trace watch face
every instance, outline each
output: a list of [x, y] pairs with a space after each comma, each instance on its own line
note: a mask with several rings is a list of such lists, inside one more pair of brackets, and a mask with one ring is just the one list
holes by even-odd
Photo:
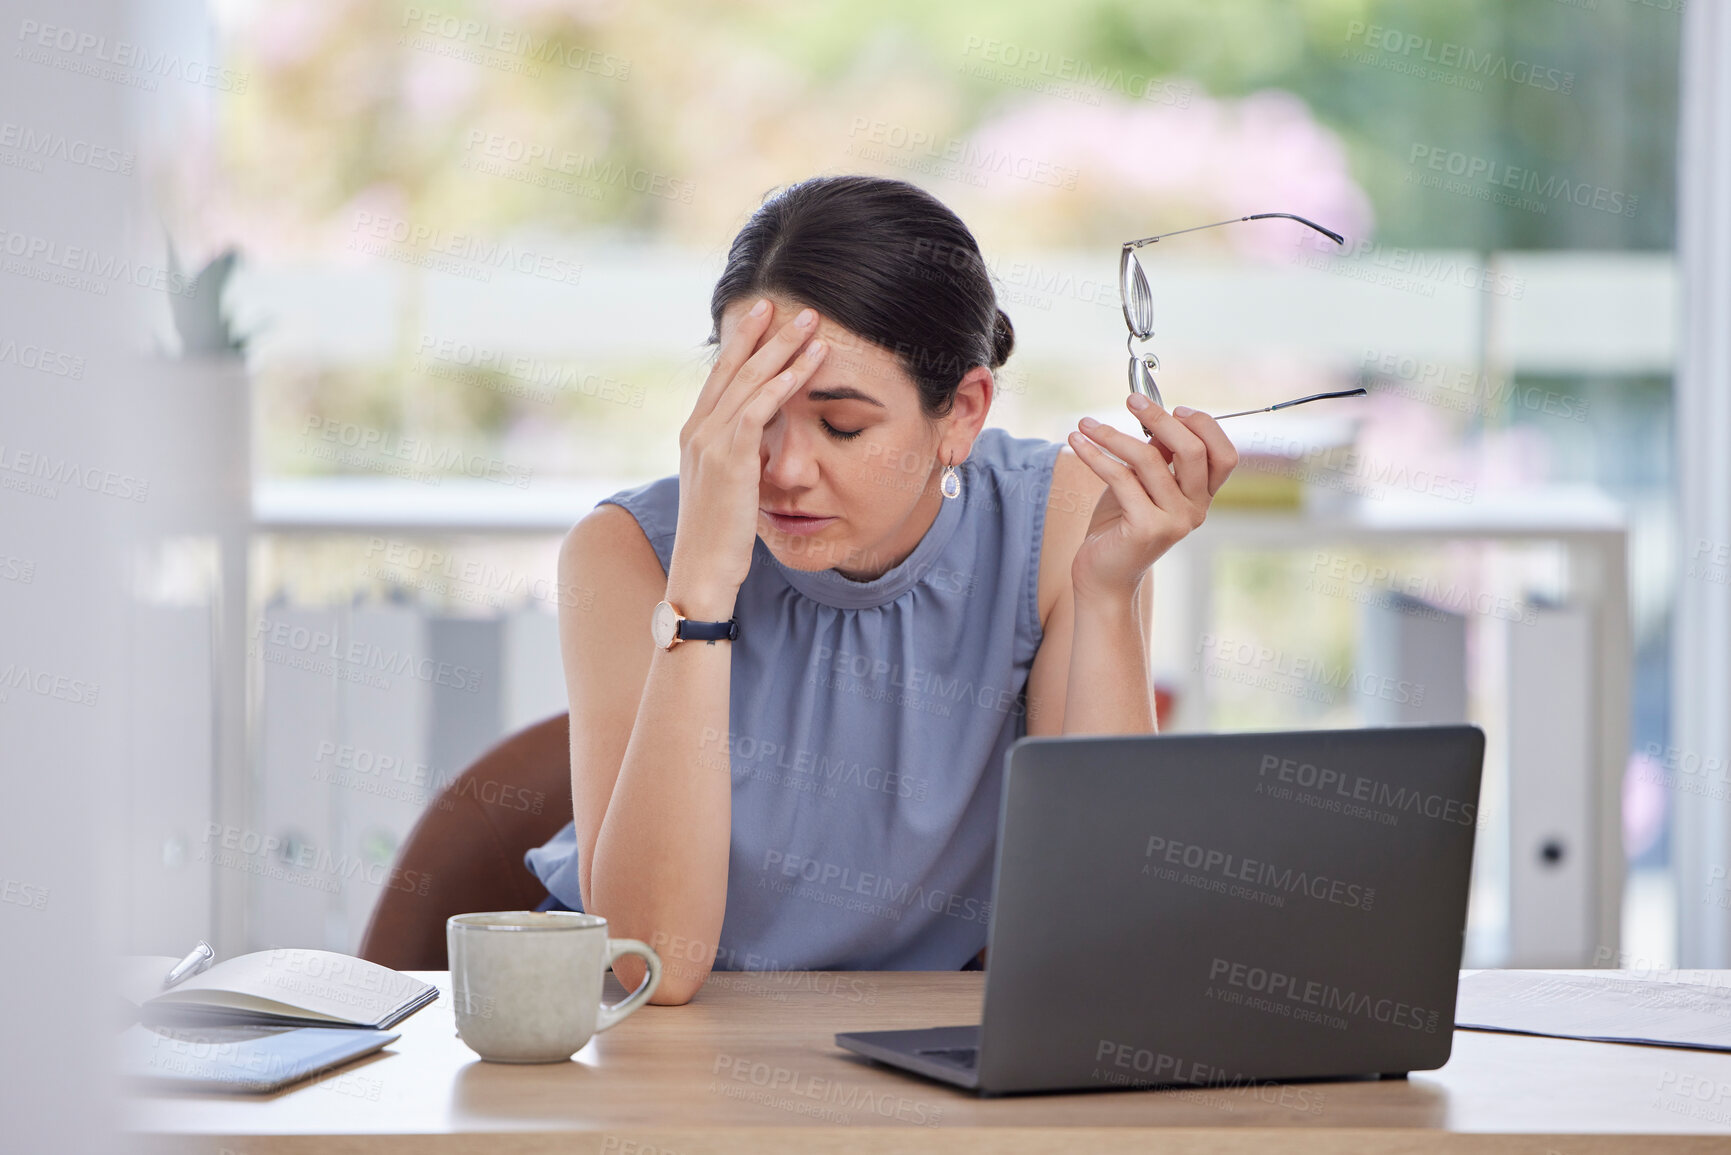
[[653, 639], [657, 646], [664, 649], [669, 648], [673, 642], [677, 615], [672, 605], [668, 601], [664, 600], [657, 604], [653, 612], [651, 626]]

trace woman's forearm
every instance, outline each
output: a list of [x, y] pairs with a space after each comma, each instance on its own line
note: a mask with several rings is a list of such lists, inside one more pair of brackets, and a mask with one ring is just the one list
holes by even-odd
[[[731, 840], [731, 791], [729, 713], [732, 642], [685, 641], [652, 656], [642, 700], [607, 808], [594, 844], [584, 888], [590, 911], [608, 919], [610, 936], [645, 940], [663, 957], [663, 979], [654, 1002], [684, 1002], [696, 991], [709, 973], [724, 916]], [[677, 580], [670, 582], [667, 597], [693, 620], [725, 620], [732, 612], [732, 599], [680, 592]], [[616, 968], [622, 982], [633, 986], [644, 969], [635, 959], [622, 958]]]
[[[1089, 597], [1077, 591], [1074, 609], [1074, 626], [1063, 720], [1064, 735], [1145, 734], [1156, 732], [1141, 604], [1137, 592], [1116, 596]], [[1150, 582], [1153, 576], [1145, 574], [1141, 580]]]

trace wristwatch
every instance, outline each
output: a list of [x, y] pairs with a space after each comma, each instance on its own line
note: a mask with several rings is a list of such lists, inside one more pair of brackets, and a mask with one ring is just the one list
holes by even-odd
[[651, 622], [651, 631], [655, 646], [668, 651], [681, 641], [704, 640], [713, 645], [716, 640], [735, 640], [740, 633], [737, 617], [724, 621], [695, 621], [687, 618], [665, 599], [655, 605]]

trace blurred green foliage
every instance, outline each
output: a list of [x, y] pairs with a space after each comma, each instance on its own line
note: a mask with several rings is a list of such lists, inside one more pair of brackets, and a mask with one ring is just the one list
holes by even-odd
[[[1272, 88], [1294, 93], [1346, 144], [1355, 177], [1372, 197], [1382, 244], [1480, 249], [1668, 248], [1672, 240], [1679, 17], [1674, 0], [1381, 0], [1069, 0], [1063, 5], [928, 2], [711, 4], [672, 0], [606, 6], [442, 1], [435, 9], [334, 0], [317, 20], [268, 9], [235, 30], [233, 53], [266, 81], [249, 98], [229, 102], [226, 146], [244, 197], [311, 221], [379, 185], [401, 190], [418, 212], [498, 230], [523, 221], [715, 241], [772, 184], [846, 164], [834, 136], [850, 115], [911, 106], [936, 134], [964, 135], [1029, 94], [1015, 83], [969, 75], [959, 66], [995, 45], [1012, 53], [1018, 79], [1052, 75], [1060, 68], [1174, 78], [1209, 96], [1233, 98]], [[501, 132], [696, 183], [697, 205], [605, 187], [592, 199], [497, 180], [478, 198], [461, 164], [474, 130]], [[1552, 200], [1546, 211], [1498, 204], [1412, 183], [1415, 149], [1432, 148], [1611, 193], [1637, 206], [1627, 215]], [[419, 31], [426, 14], [485, 25], [492, 35], [528, 35], [597, 56], [526, 72], [458, 57], [471, 41]], [[1125, 149], [1159, 149], [1159, 141], [1125, 141]], [[628, 67], [621, 70], [582, 62], [605, 57]]]
[[[1007, 190], [920, 175], [912, 148], [882, 164], [860, 148], [862, 118], [959, 142], [1032, 107], [1059, 110], [1037, 152], [1076, 124], [1098, 136], [1159, 104], [1136, 89], [1149, 78], [1197, 99], [1191, 126], [1210, 136], [1212, 115], [1256, 94], [1291, 93], [1344, 149], [1344, 179], [1368, 194], [1377, 244], [1418, 248], [1667, 250], [1672, 246], [1679, 17], [1668, 0], [1215, 0], [1071, 0], [1063, 5], [883, 0], [870, 4], [657, 0], [556, 4], [532, 0], [446, 0], [420, 5], [331, 0], [319, 5], [257, 5], [224, 29], [228, 55], [255, 83], [221, 103], [221, 170], [236, 243], [262, 263], [340, 260], [362, 212], [492, 239], [531, 231], [590, 243], [667, 244], [717, 255], [768, 188], [818, 172], [873, 171], [916, 179], [954, 206], [993, 254], [1049, 245], [1113, 246], [1129, 232], [1212, 208], [1125, 187], [1106, 153], [1092, 152], [1072, 193], [1013, 181]], [[475, 437], [552, 475], [634, 475], [661, 471], [700, 367], [653, 357], [580, 367], [648, 387], [643, 409], [571, 395], [550, 406], [509, 396], [509, 382], [431, 377], [410, 353], [419, 324], [412, 288], [404, 293], [397, 354], [380, 365], [321, 365], [279, 356], [258, 368], [265, 428], [268, 469], [326, 473], [334, 463], [307, 455], [296, 436], [307, 413], [470, 444]], [[1433, 156], [1590, 191], [1628, 212], [1539, 197], [1515, 206], [1421, 182]], [[1022, 357], [998, 422], [1045, 426], [1096, 396], [1091, 376]], [[1315, 178], [1283, 154], [1252, 165], [1255, 135], [1241, 136], [1200, 183], [1239, 173], [1245, 200], [1279, 197]], [[531, 162], [484, 169], [497, 146], [575, 157], [577, 177], [560, 187]], [[1110, 144], [1146, 168], [1176, 161], [1158, 126]], [[674, 195], [649, 195], [594, 172], [648, 177]], [[1039, 95], [1040, 84], [1069, 78], [1071, 95]], [[1592, 473], [1578, 454], [1560, 453], [1568, 474]], [[527, 36], [538, 52], [512, 51]]]

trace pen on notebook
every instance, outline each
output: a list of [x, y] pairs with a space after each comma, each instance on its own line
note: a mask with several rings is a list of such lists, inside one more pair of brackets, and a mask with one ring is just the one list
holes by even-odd
[[163, 988], [167, 989], [209, 967], [214, 959], [214, 951], [206, 941], [200, 940], [194, 948], [172, 968], [168, 971], [163, 980]]

